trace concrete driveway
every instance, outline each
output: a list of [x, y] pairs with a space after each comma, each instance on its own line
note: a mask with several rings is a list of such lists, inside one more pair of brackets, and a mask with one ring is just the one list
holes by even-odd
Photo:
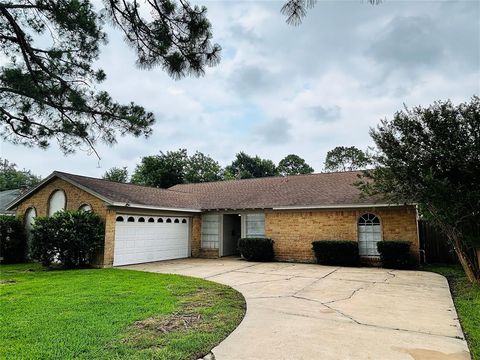
[[216, 360], [272, 359], [322, 359], [381, 359], [450, 360], [471, 359], [459, 324], [446, 279], [434, 273], [414, 271], [402, 271], [371, 268], [350, 268], [321, 266], [312, 264], [274, 263], [251, 263], [235, 258], [223, 258], [218, 260], [200, 259], [189, 259], [134, 265], [125, 268], [153, 272], [178, 274], [202, 278], [231, 286], [243, 294], [247, 303], [247, 312], [245, 318], [235, 331], [220, 344], [212, 350]]

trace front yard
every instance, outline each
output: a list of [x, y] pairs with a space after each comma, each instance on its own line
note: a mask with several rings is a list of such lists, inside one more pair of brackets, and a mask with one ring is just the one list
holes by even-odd
[[114, 358], [143, 359], [195, 359], [206, 354], [238, 325], [245, 313], [245, 302], [242, 295], [229, 287], [203, 280], [175, 275], [167, 275], [117, 269], [101, 269], [54, 271], [46, 271], [36, 264], [0, 265], [0, 358], [47, 359], [110, 359]]
[[427, 265], [424, 270], [432, 271], [443, 275], [448, 279], [453, 298], [458, 315], [469, 346], [473, 360], [480, 360], [480, 286], [470, 284], [467, 279], [461, 267], [453, 265]]

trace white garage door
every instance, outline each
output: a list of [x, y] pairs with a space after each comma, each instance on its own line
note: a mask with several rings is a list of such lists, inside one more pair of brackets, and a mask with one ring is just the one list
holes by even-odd
[[122, 215], [118, 214], [116, 220], [114, 254], [114, 266], [123, 265], [164, 260], [181, 258], [185, 258], [189, 256], [189, 233], [188, 218], [184, 217], [164, 217], [154, 216]]

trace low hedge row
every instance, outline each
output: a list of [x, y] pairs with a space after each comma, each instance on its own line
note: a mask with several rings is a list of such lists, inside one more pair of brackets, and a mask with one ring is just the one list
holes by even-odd
[[383, 267], [397, 269], [403, 269], [411, 267], [412, 263], [410, 251], [411, 242], [407, 241], [380, 241], [377, 244], [378, 253], [379, 252]]
[[358, 241], [330, 240], [321, 240], [312, 242], [312, 247], [318, 264], [326, 265], [345, 266], [359, 266], [359, 260]]
[[[359, 266], [360, 260], [357, 241], [330, 240], [312, 241], [312, 248], [316, 256], [317, 263], [325, 265], [344, 266]], [[410, 251], [411, 242], [405, 241], [392, 241], [381, 241], [377, 243], [377, 247], [383, 267], [398, 269], [404, 269], [412, 266], [412, 261]]]
[[273, 247], [274, 241], [270, 239], [266, 238], [241, 238], [238, 242], [238, 249], [242, 257], [248, 261], [272, 261], [274, 257], [274, 251]]

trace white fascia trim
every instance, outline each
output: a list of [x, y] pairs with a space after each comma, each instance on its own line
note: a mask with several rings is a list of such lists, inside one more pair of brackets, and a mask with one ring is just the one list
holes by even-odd
[[38, 184], [19, 197], [10, 202], [6, 207], [6, 210], [12, 210], [14, 207], [16, 205], [31, 194], [41, 187], [49, 181], [55, 176], [56, 176], [55, 172], [54, 172], [48, 176], [44, 179]]
[[182, 212], [192, 212], [199, 213], [203, 211], [198, 209], [178, 208], [172, 208], [166, 207], [154, 206], [139, 204], [128, 203], [118, 202], [114, 202], [110, 204], [112, 206], [128, 208], [144, 209], [157, 210], [167, 211]]
[[378, 203], [376, 204], [357, 204], [335, 205], [324, 205], [302, 206], [289, 206], [273, 207], [273, 210], [289, 210], [318, 209], [331, 209], [354, 208], [361, 208], [384, 207], [400, 207], [408, 205], [416, 205], [414, 204], [386, 204]]

